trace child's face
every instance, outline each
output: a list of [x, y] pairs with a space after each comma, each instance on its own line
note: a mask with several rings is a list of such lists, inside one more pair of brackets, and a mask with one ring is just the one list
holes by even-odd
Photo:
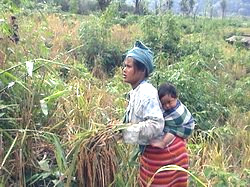
[[161, 100], [160, 99], [163, 109], [167, 110], [171, 109], [175, 107], [177, 103], [177, 98], [170, 97], [172, 96], [170, 95], [166, 95], [162, 97]]

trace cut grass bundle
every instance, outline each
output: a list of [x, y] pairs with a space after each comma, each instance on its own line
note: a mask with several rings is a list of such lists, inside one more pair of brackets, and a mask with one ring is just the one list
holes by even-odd
[[79, 186], [86, 187], [106, 187], [110, 185], [112, 186], [112, 183], [114, 180], [117, 169], [118, 161], [117, 155], [115, 153], [115, 148], [119, 131], [115, 130], [109, 126], [106, 126], [99, 129], [88, 138], [85, 139], [80, 149], [78, 157], [78, 162], [77, 175]]

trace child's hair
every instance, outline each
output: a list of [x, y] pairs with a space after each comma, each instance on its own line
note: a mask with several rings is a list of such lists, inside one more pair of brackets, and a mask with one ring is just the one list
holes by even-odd
[[159, 98], [160, 99], [166, 95], [169, 95], [173, 98], [177, 98], [178, 96], [177, 90], [176, 90], [175, 86], [168, 82], [161, 84], [158, 90], [158, 94]]

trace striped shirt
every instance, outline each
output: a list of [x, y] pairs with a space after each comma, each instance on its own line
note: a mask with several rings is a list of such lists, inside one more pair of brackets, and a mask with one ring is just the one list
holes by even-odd
[[163, 114], [165, 122], [165, 125], [163, 131], [165, 133], [171, 133], [182, 138], [187, 138], [190, 136], [194, 129], [195, 125], [194, 120], [191, 114], [184, 104], [182, 104], [181, 101], [177, 100], [177, 105], [173, 109], [167, 110], [164, 111]]

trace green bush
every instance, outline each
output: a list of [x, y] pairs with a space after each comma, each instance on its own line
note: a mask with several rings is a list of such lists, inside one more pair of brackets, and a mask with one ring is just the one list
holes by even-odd
[[115, 44], [110, 42], [111, 37], [110, 32], [111, 34], [111, 28], [117, 21], [118, 16], [117, 11], [117, 7], [115, 4], [109, 6], [103, 14], [99, 17], [93, 15], [89, 17], [89, 19], [84, 21], [81, 26], [79, 33], [84, 46], [82, 50], [86, 65], [91, 70], [97, 67], [101, 67], [102, 71], [103, 71], [109, 75], [113, 75], [115, 67], [120, 66], [122, 62], [121, 61], [122, 51], [121, 53], [119, 44]]
[[249, 101], [250, 97], [250, 78], [249, 76], [245, 78], [243, 78], [235, 83], [234, 87], [231, 88], [231, 94], [228, 101], [231, 105], [235, 105], [239, 107], [242, 111], [242, 112], [246, 112], [250, 110], [250, 105]]
[[246, 179], [241, 179], [243, 178], [236, 173], [232, 173], [228, 171], [224, 171], [223, 169], [216, 167], [211, 166], [207, 166], [204, 171], [205, 176], [210, 180], [217, 181], [212, 185], [215, 187], [230, 186], [234, 186], [243, 187], [247, 186], [247, 185], [249, 181]]
[[154, 50], [158, 52], [162, 52], [174, 56], [178, 51], [178, 45], [180, 40], [181, 34], [179, 25], [177, 24], [176, 17], [172, 14], [169, 13], [162, 16], [149, 15], [144, 17], [141, 22], [141, 28], [143, 32], [143, 40], [151, 46]]

